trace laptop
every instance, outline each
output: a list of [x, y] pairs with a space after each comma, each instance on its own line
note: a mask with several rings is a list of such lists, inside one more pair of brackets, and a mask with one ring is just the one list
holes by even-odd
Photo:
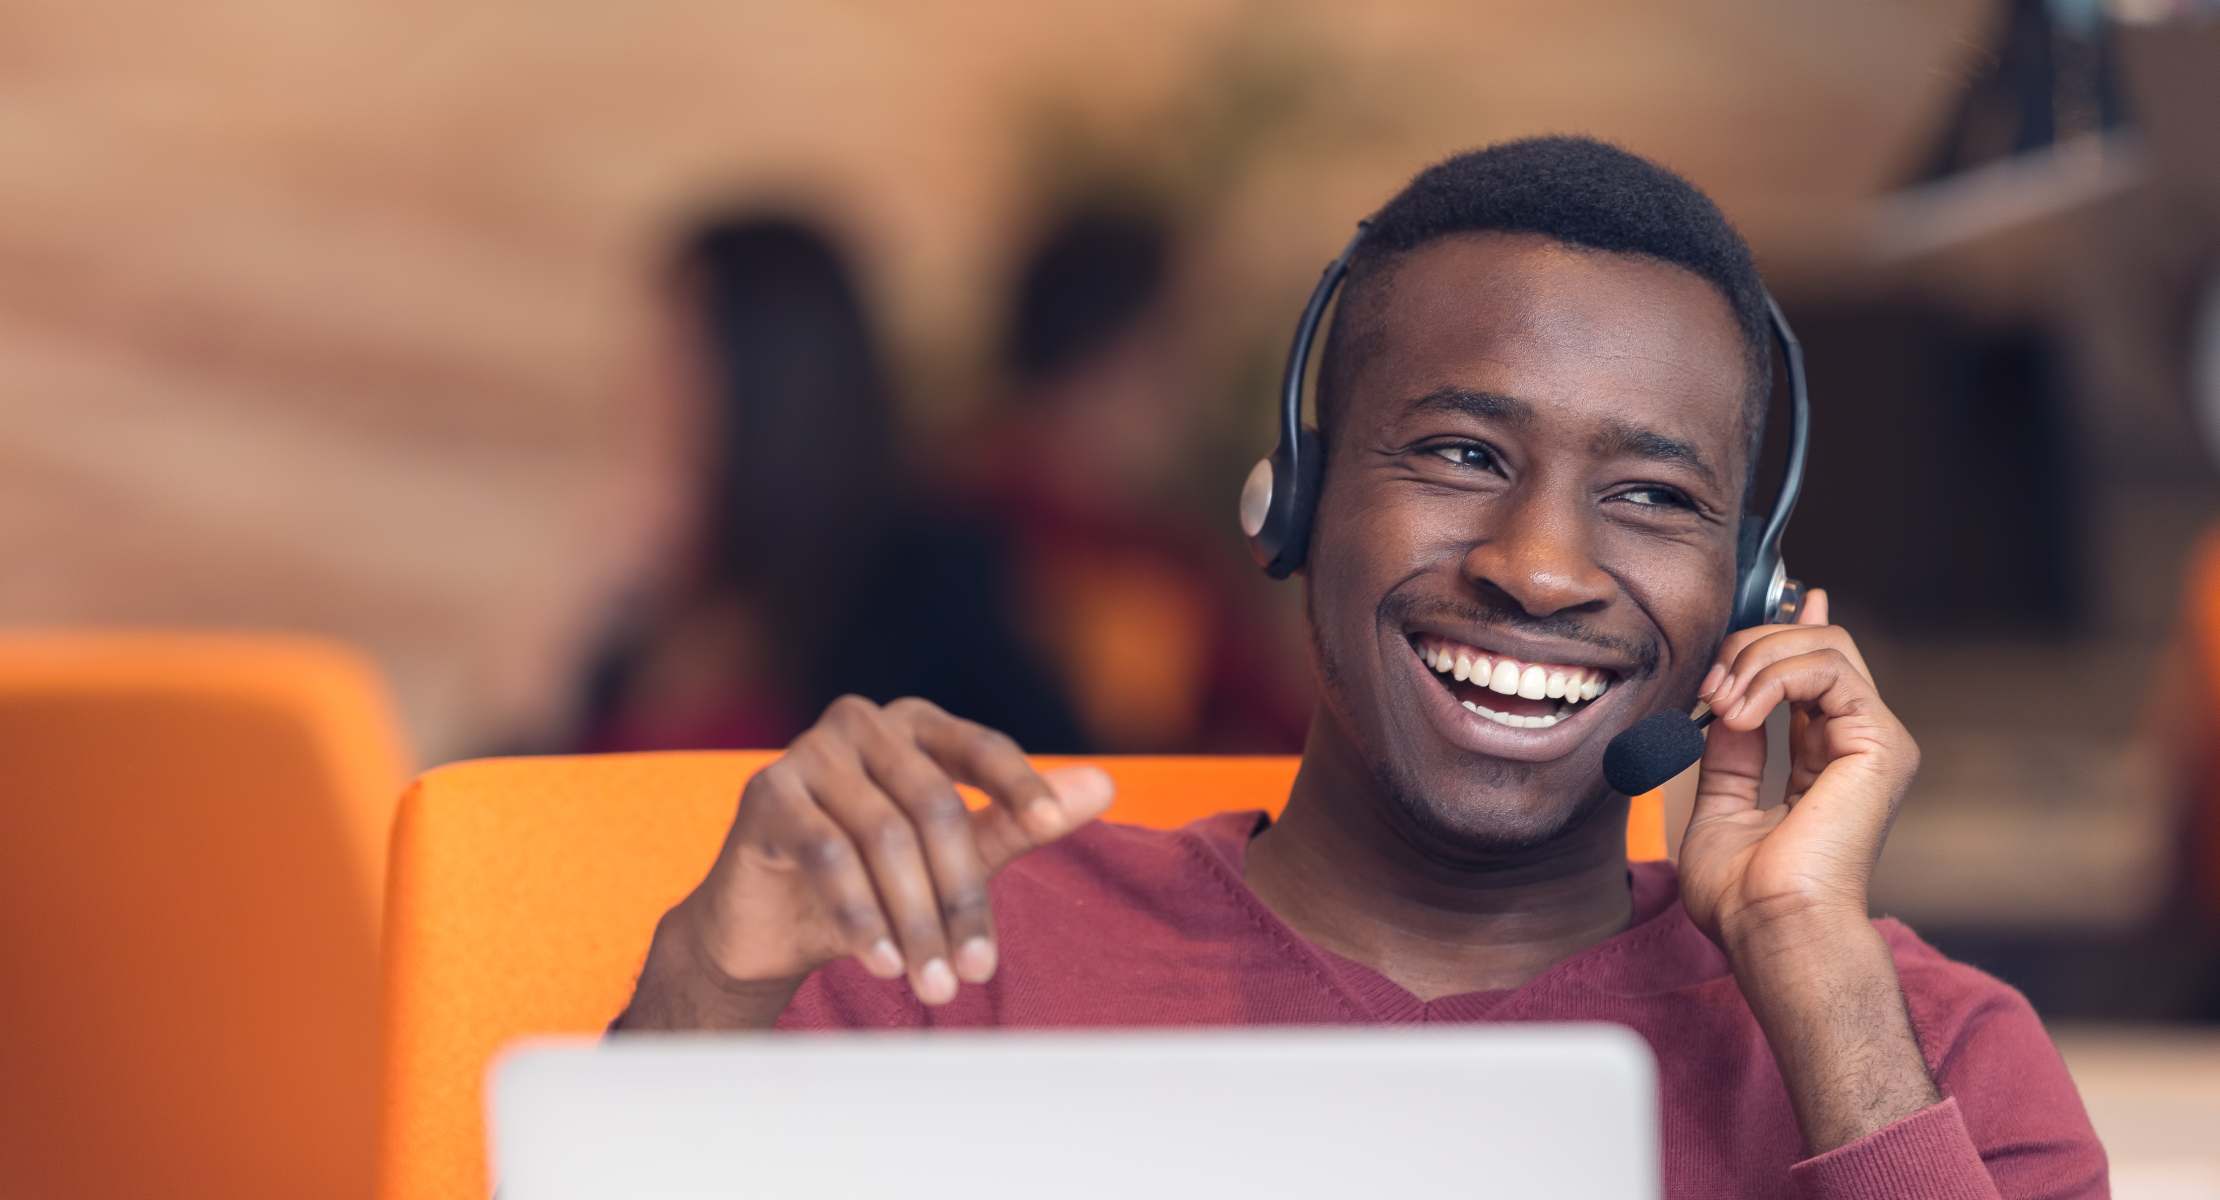
[[1656, 1066], [1646, 1043], [1626, 1028], [1596, 1025], [1514, 1025], [1493, 1027], [1179, 1032], [633, 1035], [606, 1042], [527, 1042], [497, 1060], [488, 1089], [495, 1180], [502, 1200], [816, 1198], [1164, 1200], [1253, 1196], [1300, 1200], [1405, 1194], [1622, 1200], [1660, 1195]]

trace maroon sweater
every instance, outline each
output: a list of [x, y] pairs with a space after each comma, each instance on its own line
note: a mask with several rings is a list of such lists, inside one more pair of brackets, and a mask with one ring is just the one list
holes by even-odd
[[849, 960], [826, 967], [807, 980], [780, 1021], [781, 1028], [1078, 1027], [1553, 1021], [1608, 1021], [1631, 1027], [1649, 1041], [1661, 1068], [1663, 1174], [1669, 1197], [1882, 1199], [2107, 1196], [2105, 1158], [2066, 1070], [2032, 1009], [2018, 993], [1980, 971], [1948, 961], [1896, 921], [1876, 921], [1894, 956], [1918, 1040], [1944, 1100], [1849, 1145], [1808, 1157], [1775, 1061], [1720, 952], [1694, 925], [1679, 902], [1673, 866], [1648, 862], [1632, 868], [1634, 915], [1629, 929], [1548, 969], [1523, 987], [1421, 1000], [1380, 974], [1304, 941], [1246, 888], [1242, 865], [1249, 839], [1265, 824], [1262, 814], [1231, 812], [1170, 833], [1100, 823], [1010, 865], [992, 884], [1002, 959], [996, 978], [936, 1010], [919, 1005], [902, 983], [875, 980]]

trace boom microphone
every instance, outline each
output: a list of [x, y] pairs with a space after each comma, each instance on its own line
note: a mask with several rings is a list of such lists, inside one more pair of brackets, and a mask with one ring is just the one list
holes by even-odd
[[1690, 714], [1668, 711], [1653, 714], [1614, 737], [1607, 746], [1602, 762], [1606, 780], [1615, 791], [1631, 797], [1656, 789], [1700, 760], [1705, 747], [1703, 732], [1716, 715], [1707, 704], [1699, 703]]

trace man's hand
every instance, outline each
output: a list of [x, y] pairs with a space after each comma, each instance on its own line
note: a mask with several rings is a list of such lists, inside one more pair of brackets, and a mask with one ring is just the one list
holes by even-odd
[[[1815, 1155], [1859, 1139], [1937, 1102], [1940, 1098], [1912, 1029], [1888, 947], [1868, 920], [1868, 885], [1887, 833], [1919, 762], [1918, 746], [1881, 700], [1861, 656], [1845, 630], [1827, 625], [1827, 596], [1814, 590], [1797, 625], [1760, 627], [1730, 635], [1701, 691], [1715, 711], [1680, 863], [1683, 902], [1695, 922], [1726, 951], [1741, 990], [1769, 1041], [1811, 1153]], [[1766, 761], [1764, 721], [1783, 702], [1790, 706], [1790, 770], [1783, 804], [1760, 808], [1759, 784]]]
[[[778, 758], [748, 781], [722, 851], [704, 881], [660, 923], [633, 1003], [620, 1028], [761, 1027], [772, 1023], [808, 973], [845, 954], [882, 979], [905, 977], [920, 1001], [938, 1005], [955, 998], [959, 980], [982, 984], [995, 972], [997, 953], [987, 889], [988, 877], [1018, 856], [1078, 829], [1108, 808], [1113, 790], [1107, 774], [1087, 766], [1037, 773], [1010, 738], [914, 698], [880, 705], [844, 696]], [[969, 810], [955, 788], [959, 782], [980, 788], [991, 802]]]
[[[1765, 626], [1736, 632], [1726, 640], [1701, 692], [1718, 715], [1709, 732], [1695, 800], [1680, 855], [1683, 900], [1693, 920], [1731, 955], [1736, 943], [1777, 922], [1831, 919], [1867, 921], [1867, 887], [1892, 820], [1918, 767], [1919, 751], [1910, 734], [1882, 702], [1866, 665], [1846, 630], [1828, 625], [1826, 593], [1813, 590], [1796, 625]], [[1781, 703], [1790, 704], [1790, 770], [1784, 803], [1762, 809], [1759, 788], [1767, 756], [1763, 724]]]

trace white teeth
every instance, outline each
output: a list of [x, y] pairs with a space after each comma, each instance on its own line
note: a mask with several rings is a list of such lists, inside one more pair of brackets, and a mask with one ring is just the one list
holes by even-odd
[[[1447, 645], [1421, 646], [1419, 655], [1431, 670], [1506, 695], [1515, 695], [1531, 699], [1563, 699], [1567, 708], [1598, 697], [1609, 687], [1604, 674], [1576, 668], [1552, 670], [1537, 666], [1522, 667], [1511, 659], [1496, 659]], [[1513, 720], [1509, 714], [1489, 714], [1507, 724]], [[1550, 717], [1546, 722], [1553, 725], [1558, 717]]]
[[1465, 708], [1498, 724], [1514, 728], [1547, 728], [1553, 726], [1563, 718], [1561, 712], [1536, 716], [1525, 716], [1497, 712], [1470, 701], [1461, 702]]

